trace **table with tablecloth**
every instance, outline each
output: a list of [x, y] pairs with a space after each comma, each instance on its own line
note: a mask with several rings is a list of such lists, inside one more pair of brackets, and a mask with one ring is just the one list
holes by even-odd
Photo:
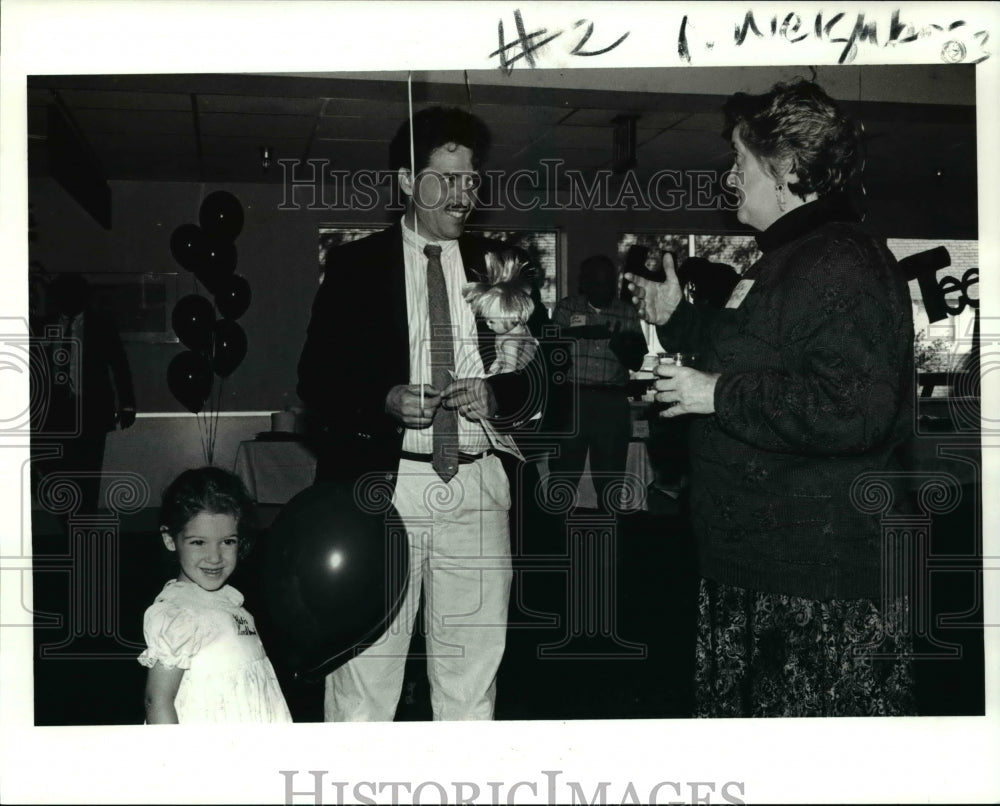
[[239, 443], [234, 464], [234, 471], [243, 481], [252, 497], [261, 505], [283, 505], [298, 493], [311, 485], [314, 481], [316, 466], [316, 456], [302, 441], [294, 439], [270, 440], [249, 440]]
[[[242, 441], [238, 447], [233, 470], [243, 481], [252, 497], [261, 505], [283, 505], [298, 493], [313, 483], [316, 466], [316, 456], [300, 439], [261, 439]], [[626, 479], [630, 489], [622, 498], [622, 507], [625, 511], [646, 509], [646, 490], [653, 479], [653, 472], [644, 440], [648, 435], [648, 423], [642, 419], [644, 406], [633, 404], [633, 438], [629, 445], [626, 469]], [[578, 489], [576, 506], [582, 508], [596, 508], [596, 497], [590, 474], [588, 458]], [[541, 472], [543, 480], [548, 473], [543, 461]]]

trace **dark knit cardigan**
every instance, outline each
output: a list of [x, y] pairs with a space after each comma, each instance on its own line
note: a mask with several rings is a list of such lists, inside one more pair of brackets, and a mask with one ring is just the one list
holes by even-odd
[[705, 578], [754, 590], [825, 600], [835, 598], [879, 598], [883, 553], [879, 515], [862, 512], [852, 501], [852, 484], [863, 474], [875, 472], [892, 484], [897, 445], [912, 432], [914, 386], [912, 313], [907, 283], [884, 244], [860, 224], [841, 197], [826, 197], [791, 211], [756, 237], [764, 256], [742, 275], [754, 284], [738, 308], [712, 312], [683, 303], [659, 332], [662, 344], [694, 331], [700, 335], [699, 369], [721, 374], [715, 389], [715, 415], [694, 417], [691, 426], [691, 504], [701, 572]]

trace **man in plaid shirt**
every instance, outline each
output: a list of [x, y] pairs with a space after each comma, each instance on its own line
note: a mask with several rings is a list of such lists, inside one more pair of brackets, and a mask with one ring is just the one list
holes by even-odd
[[631, 431], [631, 418], [627, 390], [630, 369], [638, 370], [648, 349], [635, 308], [618, 298], [618, 271], [612, 260], [604, 255], [595, 255], [583, 261], [580, 267], [580, 293], [563, 299], [556, 306], [552, 320], [560, 329], [560, 337], [574, 339], [576, 345], [570, 387], [576, 400], [564, 399], [560, 408], [559, 429], [568, 432], [550, 466], [551, 480], [578, 484], [588, 455], [599, 510], [612, 513], [617, 503], [617, 493], [624, 474]]

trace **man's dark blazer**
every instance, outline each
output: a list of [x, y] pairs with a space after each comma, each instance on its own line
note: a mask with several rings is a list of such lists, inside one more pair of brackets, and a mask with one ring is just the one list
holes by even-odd
[[[401, 225], [397, 223], [386, 230], [330, 250], [327, 255], [324, 280], [315, 298], [305, 343], [298, 365], [298, 395], [305, 404], [315, 428], [318, 457], [317, 480], [354, 480], [364, 474], [379, 471], [393, 485], [404, 436], [404, 426], [385, 412], [386, 396], [392, 387], [410, 382], [405, 270]], [[487, 379], [498, 406], [493, 422], [500, 429], [518, 424], [541, 409], [546, 385], [539, 360], [518, 372], [500, 374]], [[506, 244], [465, 234], [458, 240], [467, 281], [485, 281], [485, 253], [502, 251]], [[479, 350], [486, 367], [494, 358], [495, 335], [479, 320]], [[534, 282], [537, 315], [545, 316]], [[528, 280], [533, 279], [532, 269], [525, 269]]]

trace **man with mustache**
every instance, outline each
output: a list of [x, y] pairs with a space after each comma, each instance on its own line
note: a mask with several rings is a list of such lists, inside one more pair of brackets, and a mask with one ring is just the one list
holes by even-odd
[[478, 118], [462, 110], [434, 107], [418, 113], [400, 128], [390, 146], [390, 160], [407, 203], [403, 218], [386, 230], [329, 251], [299, 366], [299, 395], [321, 422], [323, 434], [316, 478], [354, 483], [357, 494], [389, 491], [410, 537], [410, 580], [404, 606], [383, 637], [325, 679], [325, 721], [392, 721], [398, 704], [412, 631], [423, 587], [432, 714], [438, 721], [493, 718], [497, 671], [504, 649], [511, 570], [508, 516], [510, 493], [507, 475], [486, 434], [484, 423], [501, 429], [531, 418], [540, 404], [537, 368], [485, 377], [496, 341], [488, 327], [476, 318], [461, 294], [465, 283], [485, 279], [485, 254], [503, 250], [504, 244], [464, 234], [479, 168], [489, 148], [490, 132]]

